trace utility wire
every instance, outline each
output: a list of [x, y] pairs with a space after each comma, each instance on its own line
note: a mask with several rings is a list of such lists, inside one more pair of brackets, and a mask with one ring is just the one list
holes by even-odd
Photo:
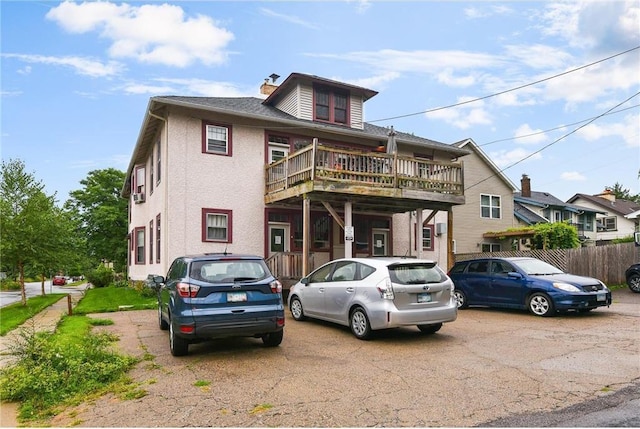
[[[519, 160], [511, 164], [504, 168], [499, 170], [500, 173], [502, 173], [508, 169], [524, 161], [541, 152], [551, 146], [557, 143], [571, 135], [602, 117], [608, 114], [613, 110], [617, 108], [640, 94], [640, 92], [638, 92], [633, 95], [609, 109], [603, 113], [593, 118], [587, 122], [575, 129], [544, 146]], [[493, 174], [476, 183], [465, 188], [467, 190], [472, 188], [497, 175]]]
[[551, 76], [513, 88], [492, 94], [477, 98], [457, 103], [431, 109], [414, 113], [407, 114], [386, 118], [366, 122], [370, 123], [386, 121], [424, 114], [446, 109], [456, 107], [467, 104], [486, 99], [528, 87], [562, 76], [578, 71], [625, 54], [640, 49], [640, 45], [627, 50], [579, 67]]
[[[533, 136], [541, 134], [576, 125], [595, 118], [589, 118], [587, 119], [581, 120], [573, 123], [561, 125], [553, 128], [524, 135], [520, 135], [513, 137], [501, 139], [496, 140], [481, 144], [478, 144], [479, 147], [487, 146], [491, 144], [507, 141], [519, 139]], [[604, 115], [611, 115], [623, 112], [635, 108], [640, 107], [640, 104], [639, 104], [625, 108], [608, 113]]]

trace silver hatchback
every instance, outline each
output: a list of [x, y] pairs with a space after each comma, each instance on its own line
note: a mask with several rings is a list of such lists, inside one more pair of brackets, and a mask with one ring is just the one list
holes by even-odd
[[453, 293], [454, 285], [450, 278], [435, 262], [427, 260], [400, 258], [346, 258], [329, 262], [302, 279], [291, 288], [288, 297], [288, 305], [294, 319], [300, 321], [308, 317], [332, 322], [349, 327], [356, 337], [363, 340], [370, 338], [372, 331], [414, 325], [425, 333], [435, 333], [441, 328], [443, 323], [457, 320], [457, 306]]

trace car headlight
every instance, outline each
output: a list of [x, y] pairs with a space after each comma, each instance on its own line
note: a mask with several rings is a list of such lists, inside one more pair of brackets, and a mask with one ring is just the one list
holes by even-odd
[[554, 282], [552, 287], [568, 292], [580, 292], [581, 290], [577, 287], [568, 283]]

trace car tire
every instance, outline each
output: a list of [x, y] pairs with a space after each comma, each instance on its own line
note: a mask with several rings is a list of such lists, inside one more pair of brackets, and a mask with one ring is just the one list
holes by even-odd
[[418, 328], [422, 333], [427, 334], [434, 334], [440, 330], [443, 325], [442, 323], [438, 323], [436, 324], [417, 325]]
[[270, 347], [275, 347], [280, 345], [283, 339], [283, 330], [266, 334], [261, 337], [263, 342], [265, 346]]
[[290, 304], [290, 310], [293, 318], [297, 321], [302, 321], [306, 319], [304, 315], [304, 310], [301, 302], [299, 298], [297, 297], [292, 297]]
[[188, 354], [188, 349], [189, 343], [185, 340], [175, 335], [173, 323], [169, 322], [169, 333], [170, 351], [173, 356], [184, 356]]
[[630, 290], [635, 293], [640, 293], [640, 274], [633, 273], [635, 274], [631, 274], [627, 280], [627, 283]]
[[361, 340], [368, 340], [371, 336], [371, 326], [365, 311], [362, 307], [357, 307], [353, 309], [350, 315], [349, 320], [350, 329], [355, 337]]
[[158, 307], [158, 322], [160, 330], [162, 330], [164, 331], [169, 329], [169, 325], [162, 317], [161, 307], [159, 305]]
[[528, 302], [528, 307], [529, 311], [535, 315], [543, 317], [548, 317], [554, 315], [555, 311], [554, 305], [552, 300], [547, 294], [543, 293], [534, 293], [529, 297]]
[[453, 293], [455, 301], [456, 301], [458, 310], [459, 309], [464, 309], [468, 307], [468, 303], [466, 295], [464, 292], [458, 289], [454, 289]]

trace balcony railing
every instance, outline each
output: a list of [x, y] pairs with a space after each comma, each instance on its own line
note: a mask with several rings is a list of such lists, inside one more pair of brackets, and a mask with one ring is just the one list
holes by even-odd
[[340, 183], [344, 185], [358, 185], [382, 188], [392, 188], [411, 189], [458, 195], [464, 195], [462, 163], [436, 161], [399, 155], [376, 152], [367, 152], [335, 148], [316, 144], [312, 144], [284, 158], [265, 167], [266, 193], [268, 194], [284, 190], [309, 181], [318, 181]]

